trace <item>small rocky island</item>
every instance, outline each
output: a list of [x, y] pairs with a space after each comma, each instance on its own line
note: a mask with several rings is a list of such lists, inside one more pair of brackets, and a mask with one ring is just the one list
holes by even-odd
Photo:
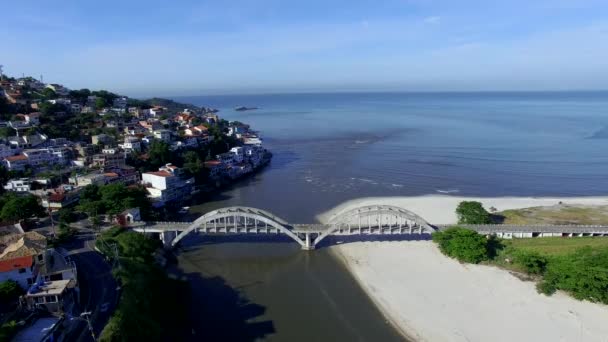
[[235, 108], [235, 111], [245, 111], [256, 110], [259, 108], [257, 107], [252, 107], [240, 106]]

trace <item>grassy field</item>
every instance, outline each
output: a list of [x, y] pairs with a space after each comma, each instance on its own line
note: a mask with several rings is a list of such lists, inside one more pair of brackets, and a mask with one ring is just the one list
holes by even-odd
[[608, 206], [561, 205], [554, 205], [556, 206], [536, 207], [520, 209], [508, 210], [494, 214], [501, 223], [508, 224], [569, 224], [592, 225], [608, 225]]
[[505, 247], [512, 247], [518, 250], [534, 251], [544, 255], [565, 255], [574, 252], [576, 249], [587, 246], [595, 248], [608, 248], [608, 237], [577, 237], [573, 238], [551, 237], [546, 237], [544, 238], [522, 238], [518, 239], [504, 240]]

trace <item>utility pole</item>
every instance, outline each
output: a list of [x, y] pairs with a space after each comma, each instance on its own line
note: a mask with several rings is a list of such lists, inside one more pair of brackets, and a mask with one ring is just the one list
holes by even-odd
[[0, 66], [0, 81], [2, 81], [4, 79], [3, 68], [5, 66], [1, 65]]

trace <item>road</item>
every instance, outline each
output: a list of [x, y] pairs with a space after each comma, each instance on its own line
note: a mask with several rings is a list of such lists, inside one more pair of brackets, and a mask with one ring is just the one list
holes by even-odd
[[[98, 337], [114, 310], [117, 302], [118, 296], [117, 284], [112, 276], [111, 269], [111, 265], [97, 252], [93, 249], [94, 245], [95, 235], [91, 232], [85, 232], [81, 231], [71, 242], [64, 246], [72, 260], [76, 263], [81, 294], [80, 295], [81, 301], [80, 305], [81, 311], [91, 311], [91, 321], [95, 335]], [[71, 340], [85, 342], [94, 341], [87, 327], [86, 323], [83, 321], [78, 323], [78, 332], [72, 336]]]

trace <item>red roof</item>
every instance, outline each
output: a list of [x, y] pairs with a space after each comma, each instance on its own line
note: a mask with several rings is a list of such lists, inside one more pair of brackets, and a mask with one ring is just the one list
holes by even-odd
[[22, 154], [19, 155], [6, 157], [5, 158], [5, 159], [11, 162], [16, 161], [23, 160], [27, 160], [28, 158], [28, 157]]
[[156, 171], [154, 172], [146, 172], [146, 174], [150, 174], [163, 177], [169, 177], [173, 176], [170, 172], [164, 171]]
[[221, 164], [221, 162], [217, 160], [210, 160], [212, 161], [208, 161], [204, 162], [204, 166], [206, 167], [210, 167], [217, 166]]
[[31, 256], [25, 256], [23, 257], [19, 257], [7, 260], [0, 261], [0, 273], [4, 272], [8, 272], [16, 269], [25, 268], [31, 267], [33, 263], [33, 257]]

